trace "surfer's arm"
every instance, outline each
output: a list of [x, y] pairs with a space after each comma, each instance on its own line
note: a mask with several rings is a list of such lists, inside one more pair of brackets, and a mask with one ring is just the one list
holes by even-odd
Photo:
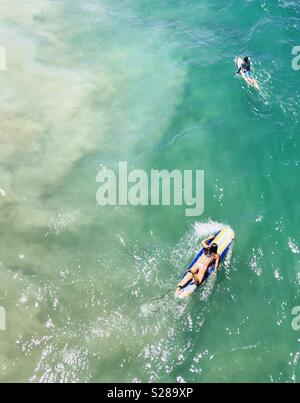
[[241, 67], [237, 70], [236, 74], [240, 74], [240, 73], [242, 69], [242, 67]]
[[219, 255], [217, 255], [215, 262], [215, 268], [214, 270], [216, 273], [219, 267], [220, 259]]
[[201, 243], [204, 249], [205, 247], [205, 249], [209, 248], [209, 245], [207, 243], [208, 241], [214, 239], [214, 236], [213, 235], [209, 237], [201, 242]]

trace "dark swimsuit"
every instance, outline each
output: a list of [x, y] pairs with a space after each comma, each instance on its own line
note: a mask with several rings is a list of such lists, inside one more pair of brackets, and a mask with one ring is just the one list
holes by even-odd
[[246, 78], [253, 78], [253, 76], [251, 70], [251, 63], [249, 62], [244, 62], [241, 67], [241, 69], [245, 75]]

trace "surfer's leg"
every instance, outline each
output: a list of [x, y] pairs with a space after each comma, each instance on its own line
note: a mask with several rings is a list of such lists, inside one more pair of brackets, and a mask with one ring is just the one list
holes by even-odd
[[192, 272], [189, 272], [183, 279], [179, 284], [177, 288], [180, 289], [178, 288], [183, 288], [188, 282], [194, 278], [194, 276]]
[[198, 286], [201, 285], [204, 279], [207, 269], [206, 268], [202, 268], [204, 269], [199, 270], [197, 274], [195, 276], [195, 281], [196, 281]]
[[202, 264], [197, 263], [189, 270], [187, 270], [187, 274], [188, 273], [182, 280], [179, 284], [176, 290], [178, 292], [183, 288], [192, 280], [194, 280], [197, 284], [197, 274], [200, 268], [199, 267], [200, 264], [202, 268]]

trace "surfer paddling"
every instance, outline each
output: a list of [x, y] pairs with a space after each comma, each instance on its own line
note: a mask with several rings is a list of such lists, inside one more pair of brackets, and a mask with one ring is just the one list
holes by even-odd
[[188, 275], [186, 275], [182, 281], [176, 289], [176, 293], [180, 293], [181, 290], [193, 279], [197, 285], [197, 286], [201, 285], [205, 277], [207, 271], [214, 263], [214, 272], [215, 274], [219, 266], [220, 261], [220, 257], [217, 252], [218, 250], [218, 246], [215, 242], [208, 246], [208, 242], [215, 238], [214, 236], [210, 236], [210, 237], [202, 241], [202, 245], [204, 252], [200, 259], [195, 263], [191, 269], [187, 271]]
[[253, 74], [251, 68], [251, 62], [250, 58], [247, 56], [242, 59], [238, 59], [237, 62], [238, 69], [236, 74], [242, 76], [246, 82], [257, 89], [259, 89], [259, 85], [257, 81], [253, 76]]

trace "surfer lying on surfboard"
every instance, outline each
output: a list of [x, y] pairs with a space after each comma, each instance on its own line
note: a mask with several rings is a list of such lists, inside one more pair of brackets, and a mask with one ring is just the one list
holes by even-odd
[[257, 81], [253, 76], [251, 69], [251, 61], [249, 57], [247, 56], [243, 58], [241, 63], [238, 63], [238, 68], [237, 73], [238, 75], [242, 75], [245, 80], [251, 85], [256, 88], [259, 89], [259, 85]]
[[217, 253], [218, 249], [218, 246], [215, 242], [208, 246], [207, 242], [215, 238], [215, 236], [212, 236], [202, 241], [202, 246], [204, 250], [204, 253], [198, 261], [193, 265], [191, 269], [187, 271], [188, 275], [184, 277], [184, 278], [177, 288], [176, 290], [177, 294], [189, 281], [193, 279], [198, 286], [201, 285], [205, 277], [206, 272], [213, 263], [215, 264], [214, 271], [215, 273], [219, 266], [220, 261], [220, 257]]
[[237, 74], [240, 74], [242, 70], [243, 71], [245, 75], [249, 77], [252, 73], [251, 72], [251, 62], [250, 58], [246, 56], [243, 60], [243, 64], [241, 65], [237, 71]]

